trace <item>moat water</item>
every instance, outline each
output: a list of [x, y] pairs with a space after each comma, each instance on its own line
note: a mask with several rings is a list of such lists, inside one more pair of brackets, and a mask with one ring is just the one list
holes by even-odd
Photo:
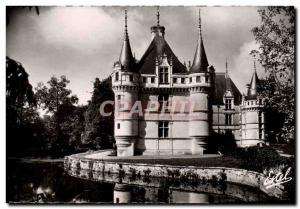
[[213, 183], [192, 184], [183, 182], [171, 182], [168, 180], [147, 178], [133, 179], [111, 175], [106, 176], [98, 173], [78, 173], [66, 172], [62, 162], [40, 162], [7, 160], [7, 191], [6, 198], [9, 203], [70, 203], [97, 203], [101, 204], [124, 203], [129, 203], [170, 204], [174, 204], [178, 203], [182, 204], [191, 203], [215, 204], [258, 203], [274, 203], [280, 201], [269, 197], [259, 191], [252, 188], [228, 184], [217, 185]]

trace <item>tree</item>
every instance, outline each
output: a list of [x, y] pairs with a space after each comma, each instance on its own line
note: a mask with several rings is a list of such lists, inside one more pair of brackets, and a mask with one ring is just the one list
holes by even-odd
[[265, 69], [267, 77], [261, 84], [261, 93], [266, 97], [266, 108], [268, 111], [277, 113], [282, 120], [282, 124], [280, 128], [276, 130], [270, 130], [274, 134], [271, 136], [276, 136], [276, 141], [283, 140], [287, 141], [294, 139], [295, 127], [295, 88], [294, 84], [295, 56], [295, 11], [294, 7], [286, 7], [279, 6], [275, 7], [269, 7], [258, 10], [258, 12], [261, 18], [261, 25], [257, 26], [252, 29], [255, 39], [259, 45], [259, 51], [253, 51], [250, 53], [258, 55], [258, 60]]
[[22, 64], [6, 56], [6, 130], [7, 152], [8, 155], [13, 156], [28, 154], [28, 149], [40, 149], [40, 141], [42, 137], [43, 129], [43, 123], [39, 119], [39, 117], [35, 107], [35, 100], [31, 85], [28, 79], [29, 76], [22, 65]]
[[99, 109], [100, 105], [105, 101], [110, 100], [114, 101], [114, 94], [111, 88], [111, 77], [101, 82], [99, 78], [95, 78], [94, 86], [91, 100], [88, 105], [87, 110], [85, 114], [85, 126], [84, 133], [82, 137], [82, 143], [88, 147], [94, 149], [99, 149], [112, 148], [113, 142], [114, 142], [113, 137], [114, 133], [113, 132], [114, 125], [113, 114], [109, 117], [105, 117], [100, 114]]
[[37, 101], [39, 106], [46, 111], [52, 115], [48, 122], [48, 126], [50, 135], [50, 148], [54, 154], [59, 154], [63, 153], [70, 148], [69, 141], [69, 136], [64, 132], [62, 128], [62, 124], [71, 116], [76, 107], [74, 106], [78, 101], [77, 96], [70, 94], [72, 93], [70, 89], [67, 89], [67, 85], [69, 82], [65, 76], [61, 76], [59, 79], [54, 76], [47, 82], [49, 87], [44, 85], [43, 83], [39, 83], [36, 89], [36, 95]]

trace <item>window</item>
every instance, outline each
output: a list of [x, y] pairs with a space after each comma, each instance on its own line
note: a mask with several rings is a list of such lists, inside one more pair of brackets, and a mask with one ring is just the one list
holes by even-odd
[[117, 100], [120, 101], [121, 99], [121, 95], [117, 95]]
[[225, 125], [232, 125], [232, 115], [230, 114], [225, 114]]
[[167, 121], [159, 121], [159, 128], [158, 133], [160, 138], [164, 138], [168, 137], [169, 133], [169, 122]]
[[147, 77], [143, 77], [143, 83], [146, 83], [147, 81]]
[[169, 83], [168, 78], [168, 68], [166, 67], [161, 67], [159, 70], [159, 79], [161, 80], [159, 80], [161, 84], [165, 84]]
[[262, 99], [259, 99], [259, 105], [262, 105]]
[[161, 111], [164, 104], [167, 106], [168, 106], [169, 95], [165, 94], [160, 95], [158, 97], [159, 107], [159, 111]]
[[190, 83], [192, 83], [192, 77], [190, 77], [189, 81], [190, 79]]
[[184, 84], [185, 80], [184, 78], [181, 78], [181, 83]]
[[262, 112], [259, 112], [258, 115], [258, 122], [261, 123], [263, 122], [262, 117]]
[[262, 139], [262, 134], [263, 132], [262, 128], [262, 124], [260, 124], [259, 127], [259, 139]]
[[153, 77], [151, 77], [151, 83], [155, 83], [155, 78]]
[[117, 129], [120, 129], [120, 123], [117, 123]]
[[253, 105], [253, 101], [251, 101], [251, 105]]
[[207, 76], [205, 76], [205, 82], [208, 83], [209, 81], [209, 77]]
[[133, 81], [133, 75], [129, 75], [129, 80], [132, 81]]
[[202, 82], [200, 80], [200, 76], [196, 76], [196, 81], [197, 83]]
[[225, 109], [228, 110], [232, 109], [232, 107], [231, 102], [232, 104], [231, 99], [225, 99]]
[[177, 83], [177, 78], [173, 78], [173, 83]]
[[117, 71], [115, 74], [115, 81], [119, 81], [119, 73]]

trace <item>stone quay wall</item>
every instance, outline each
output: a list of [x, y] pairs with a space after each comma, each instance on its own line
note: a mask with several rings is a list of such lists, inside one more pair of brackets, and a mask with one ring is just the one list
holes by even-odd
[[64, 161], [64, 165], [65, 169], [81, 171], [79, 170], [86, 170], [94, 172], [100, 172], [104, 173], [113, 174], [132, 175], [134, 173], [137, 175], [143, 176], [169, 178], [167, 177], [179, 178], [182, 176], [187, 176], [192, 178], [196, 175], [199, 179], [199, 180], [204, 178], [207, 180], [213, 179], [217, 181], [223, 181], [236, 184], [249, 186], [260, 190], [271, 197], [282, 198], [283, 194], [283, 189], [282, 185], [278, 185], [268, 189], [264, 186], [264, 182], [266, 178], [264, 174], [256, 172], [243, 169], [232, 168], [222, 167], [206, 167], [184, 166], [163, 165], [155, 164], [129, 163], [123, 162], [119, 162], [107, 161], [104, 159], [92, 159], [86, 158], [81, 154], [77, 154], [65, 157]]

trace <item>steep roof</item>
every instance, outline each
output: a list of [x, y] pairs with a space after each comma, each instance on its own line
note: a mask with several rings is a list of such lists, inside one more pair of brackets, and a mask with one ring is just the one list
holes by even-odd
[[166, 41], [162, 36], [156, 35], [153, 39], [146, 51], [140, 60], [137, 65], [139, 72], [143, 74], [155, 74], [156, 60], [156, 58], [165, 54], [167, 55], [168, 62], [170, 63], [171, 58], [172, 59], [173, 69], [173, 74], [187, 73], [187, 69], [186, 68], [178, 59]]
[[125, 9], [125, 24], [124, 39], [120, 55], [119, 60], [120, 63], [122, 67], [122, 70], [125, 70], [130, 72], [134, 72], [135, 70], [135, 61], [133, 57], [130, 44], [129, 39], [127, 28], [127, 12]]
[[205, 72], [207, 71], [207, 67], [209, 66], [205, 50], [203, 42], [202, 34], [201, 23], [200, 8], [199, 11], [199, 24], [198, 29], [199, 27], [199, 33], [197, 45], [192, 66], [190, 70], [190, 73], [196, 73]]
[[197, 46], [193, 62], [192, 66], [190, 70], [190, 73], [194, 73], [205, 72], [207, 71], [207, 67], [209, 66], [203, 42], [202, 37], [199, 37], [198, 40]]
[[213, 105], [224, 105], [223, 98], [224, 95], [226, 91], [226, 82], [230, 84], [230, 86], [234, 99], [234, 103], [235, 105], [239, 105], [241, 103], [242, 95], [230, 77], [227, 77], [226, 79], [225, 73], [216, 73], [215, 82], [214, 98]]
[[257, 97], [258, 92], [257, 91], [257, 85], [258, 85], [260, 81], [256, 72], [256, 71], [255, 69], [250, 82], [248, 91], [246, 96], [245, 99], [248, 100], [256, 99]]

